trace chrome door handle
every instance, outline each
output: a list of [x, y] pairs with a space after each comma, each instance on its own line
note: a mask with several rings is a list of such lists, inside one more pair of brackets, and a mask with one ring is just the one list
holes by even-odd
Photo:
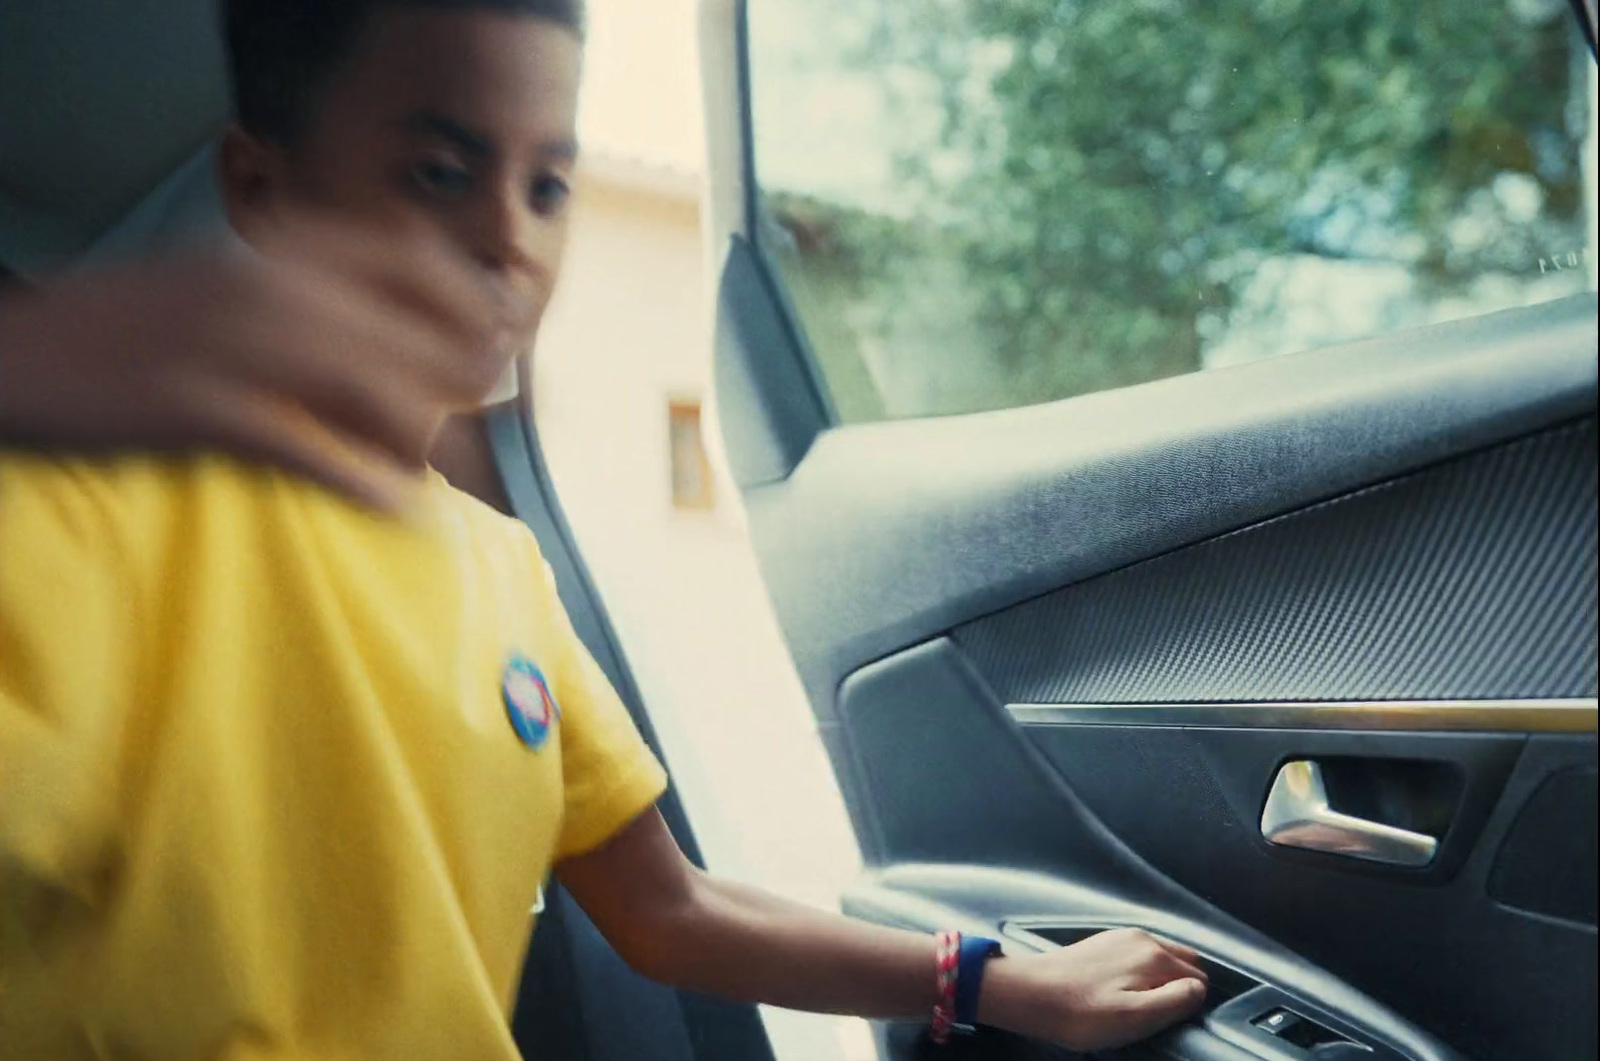
[[1266, 800], [1261, 819], [1261, 834], [1269, 843], [1338, 854], [1357, 859], [1407, 867], [1423, 867], [1431, 864], [1439, 844], [1435, 837], [1335, 811], [1330, 806], [1319, 764], [1308, 759], [1286, 762], [1279, 770]]

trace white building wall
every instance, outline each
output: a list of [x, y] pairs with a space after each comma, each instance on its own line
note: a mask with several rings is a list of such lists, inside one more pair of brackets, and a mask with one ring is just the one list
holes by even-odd
[[[835, 907], [840, 891], [860, 870], [859, 855], [809, 709], [760, 579], [737, 494], [724, 477], [716, 482], [716, 505], [710, 512], [678, 511], [672, 505], [667, 402], [684, 398], [711, 400], [711, 306], [699, 228], [698, 189], [692, 179], [598, 161], [580, 178], [563, 281], [540, 336], [535, 362], [535, 413], [555, 486], [659, 732], [670, 768], [712, 869], [815, 905]], [[766, 1022], [779, 1058], [823, 1061], [872, 1057], [862, 1023], [770, 1011]]]

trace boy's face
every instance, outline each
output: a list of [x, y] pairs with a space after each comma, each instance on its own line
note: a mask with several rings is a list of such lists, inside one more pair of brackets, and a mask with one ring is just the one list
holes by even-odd
[[575, 125], [582, 48], [575, 32], [546, 20], [498, 12], [404, 8], [376, 11], [351, 52], [318, 91], [308, 129], [291, 147], [278, 146], [234, 133], [224, 151], [223, 179], [231, 222], [246, 239], [299, 206], [371, 223], [390, 233], [423, 230], [444, 237], [489, 278], [506, 283], [533, 306], [529, 327], [536, 327], [556, 279], [566, 240], [568, 191], [576, 152]]

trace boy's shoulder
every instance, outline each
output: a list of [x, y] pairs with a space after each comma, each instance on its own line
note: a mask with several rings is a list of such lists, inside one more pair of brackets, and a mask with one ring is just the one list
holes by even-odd
[[443, 508], [454, 514], [474, 540], [484, 545], [503, 547], [512, 552], [530, 551], [542, 567], [544, 562], [536, 537], [522, 520], [503, 513], [471, 494], [452, 485], [438, 472], [431, 469], [427, 472], [431, 505]]
[[466, 549], [479, 563], [508, 576], [546, 578], [544, 559], [529, 528], [449, 484], [431, 470], [414, 508], [398, 515], [380, 515], [306, 479], [225, 456], [84, 458], [0, 451], [0, 549], [14, 556], [42, 547], [46, 538], [77, 545], [123, 561], [162, 564], [181, 562], [201, 540], [227, 549], [259, 549], [271, 540], [275, 548], [336, 547], [340, 557], [429, 555], [441, 548]]
[[205, 508], [238, 508], [260, 512], [277, 504], [312, 503], [345, 504], [336, 497], [311, 483], [277, 471], [217, 453], [178, 457], [158, 455], [77, 456], [0, 450], [0, 508], [47, 508], [69, 522], [95, 519], [121, 526], [188, 519]]
[[512, 543], [527, 532], [522, 526], [430, 476], [415, 508], [397, 515], [379, 514], [305, 478], [223, 455], [83, 457], [0, 450], [0, 532], [12, 539], [4, 544], [16, 546], [24, 524], [34, 536], [50, 532], [103, 543], [108, 539], [154, 547], [230, 526], [245, 532], [237, 536], [240, 545], [272, 535], [275, 528], [305, 544], [341, 539], [374, 544], [427, 536], [442, 514], [468, 531], [473, 540]]
[[13, 549], [26, 543], [17, 539], [25, 527], [39, 533], [53, 531], [71, 538], [91, 539], [130, 525], [161, 525], [174, 520], [185, 482], [204, 474], [198, 461], [179, 461], [153, 456], [86, 457], [15, 451], [0, 451], [0, 534], [8, 538], [0, 544]]

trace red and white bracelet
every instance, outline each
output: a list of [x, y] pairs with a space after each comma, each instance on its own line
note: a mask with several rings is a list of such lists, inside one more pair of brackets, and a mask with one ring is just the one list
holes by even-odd
[[938, 997], [934, 1007], [931, 1031], [933, 1042], [940, 1044], [946, 1043], [952, 1033], [969, 1034], [975, 1031], [986, 962], [1002, 954], [1001, 944], [995, 940], [975, 935], [966, 936], [955, 930], [944, 930], [935, 936], [935, 957]]
[[958, 980], [962, 937], [961, 932], [945, 930], [937, 933], [935, 947], [935, 959], [938, 995], [938, 1000], [934, 1005], [931, 1029], [931, 1036], [934, 1042], [940, 1044], [947, 1042], [956, 1019], [956, 996]]

